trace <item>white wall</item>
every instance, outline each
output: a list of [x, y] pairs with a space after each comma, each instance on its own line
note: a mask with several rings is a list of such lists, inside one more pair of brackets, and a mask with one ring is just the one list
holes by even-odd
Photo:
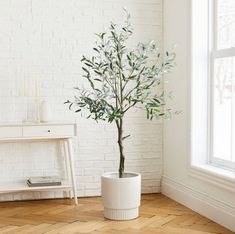
[[189, 164], [190, 156], [189, 152], [190, 134], [190, 58], [190, 0], [164, 0], [164, 47], [169, 48], [173, 42], [177, 44], [176, 52], [177, 56], [177, 66], [172, 74], [168, 76], [169, 82], [166, 86], [166, 90], [173, 90], [175, 98], [169, 105], [176, 110], [182, 110], [182, 114], [176, 116], [170, 121], [166, 121], [164, 125], [164, 167], [162, 189], [163, 193], [175, 199], [202, 214], [226, 226], [231, 229], [235, 230], [235, 205], [234, 192], [228, 191], [210, 183], [204, 182], [201, 180], [190, 176], [190, 169]]
[[[108, 27], [110, 21], [122, 22], [122, 7], [126, 6], [131, 13], [135, 34], [132, 40], [132, 44], [142, 40], [155, 39], [161, 43], [162, 35], [162, 0], [31, 0], [5, 0], [0, 2], [0, 122], [22, 121], [24, 114], [24, 101], [22, 95], [23, 77], [29, 80], [30, 93], [29, 102], [33, 104], [34, 86], [35, 79], [39, 79], [42, 99], [46, 100], [51, 104], [56, 120], [77, 120], [79, 133], [78, 139], [75, 143], [76, 176], [79, 196], [87, 196], [100, 195], [100, 176], [103, 172], [116, 170], [118, 165], [117, 159], [118, 151], [116, 144], [116, 135], [114, 126], [102, 123], [98, 124], [92, 121], [81, 118], [68, 110], [62, 103], [73, 96], [73, 87], [81, 83], [81, 65], [80, 60], [83, 54], [90, 54], [95, 37], [94, 33], [99, 32]], [[142, 173], [143, 179], [142, 191], [146, 193], [158, 192], [160, 188], [160, 182], [162, 163], [162, 125], [159, 123], [146, 121], [143, 113], [137, 112], [130, 114], [126, 122], [127, 130], [132, 136], [125, 149], [127, 156], [126, 169]], [[59, 144], [42, 143], [39, 148], [35, 143], [19, 144], [4, 143], [0, 145], [0, 182], [9, 181], [9, 186], [12, 181], [24, 180], [30, 175], [52, 175], [58, 172], [61, 167], [59, 160]], [[23, 199], [36, 197], [61, 196], [62, 194], [35, 193], [31, 194], [1, 195], [0, 200]], [[31, 117], [33, 112], [29, 110]]]

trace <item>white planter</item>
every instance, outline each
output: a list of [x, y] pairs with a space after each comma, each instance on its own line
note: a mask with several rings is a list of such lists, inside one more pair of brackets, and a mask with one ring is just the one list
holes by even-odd
[[137, 173], [125, 172], [123, 178], [119, 178], [118, 172], [109, 172], [111, 173], [106, 173], [102, 175], [101, 179], [102, 187], [102, 197], [104, 209], [104, 217], [113, 220], [127, 220], [136, 218], [139, 214], [139, 210], [141, 194], [141, 175]]

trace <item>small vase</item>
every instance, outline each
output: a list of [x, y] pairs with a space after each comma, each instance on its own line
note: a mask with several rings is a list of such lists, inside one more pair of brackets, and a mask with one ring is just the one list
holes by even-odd
[[50, 122], [52, 119], [52, 115], [50, 106], [48, 102], [44, 101], [42, 101], [40, 107], [40, 120], [43, 122]]

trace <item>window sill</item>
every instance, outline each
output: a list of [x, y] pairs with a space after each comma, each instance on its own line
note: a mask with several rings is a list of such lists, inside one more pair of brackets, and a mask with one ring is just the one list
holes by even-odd
[[203, 164], [201, 165], [191, 165], [190, 172], [190, 176], [197, 178], [221, 188], [225, 189], [229, 191], [235, 192], [235, 172], [220, 168], [212, 165], [207, 164]]

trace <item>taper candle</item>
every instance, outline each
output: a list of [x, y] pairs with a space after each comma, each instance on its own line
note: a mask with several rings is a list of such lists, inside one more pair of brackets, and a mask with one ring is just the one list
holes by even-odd
[[35, 81], [35, 97], [38, 98], [40, 97], [40, 86], [39, 81], [37, 78]]
[[28, 87], [28, 80], [24, 75], [24, 81], [23, 79], [24, 84], [23, 89], [23, 94], [26, 98], [28, 95], [28, 90], [29, 92]]

